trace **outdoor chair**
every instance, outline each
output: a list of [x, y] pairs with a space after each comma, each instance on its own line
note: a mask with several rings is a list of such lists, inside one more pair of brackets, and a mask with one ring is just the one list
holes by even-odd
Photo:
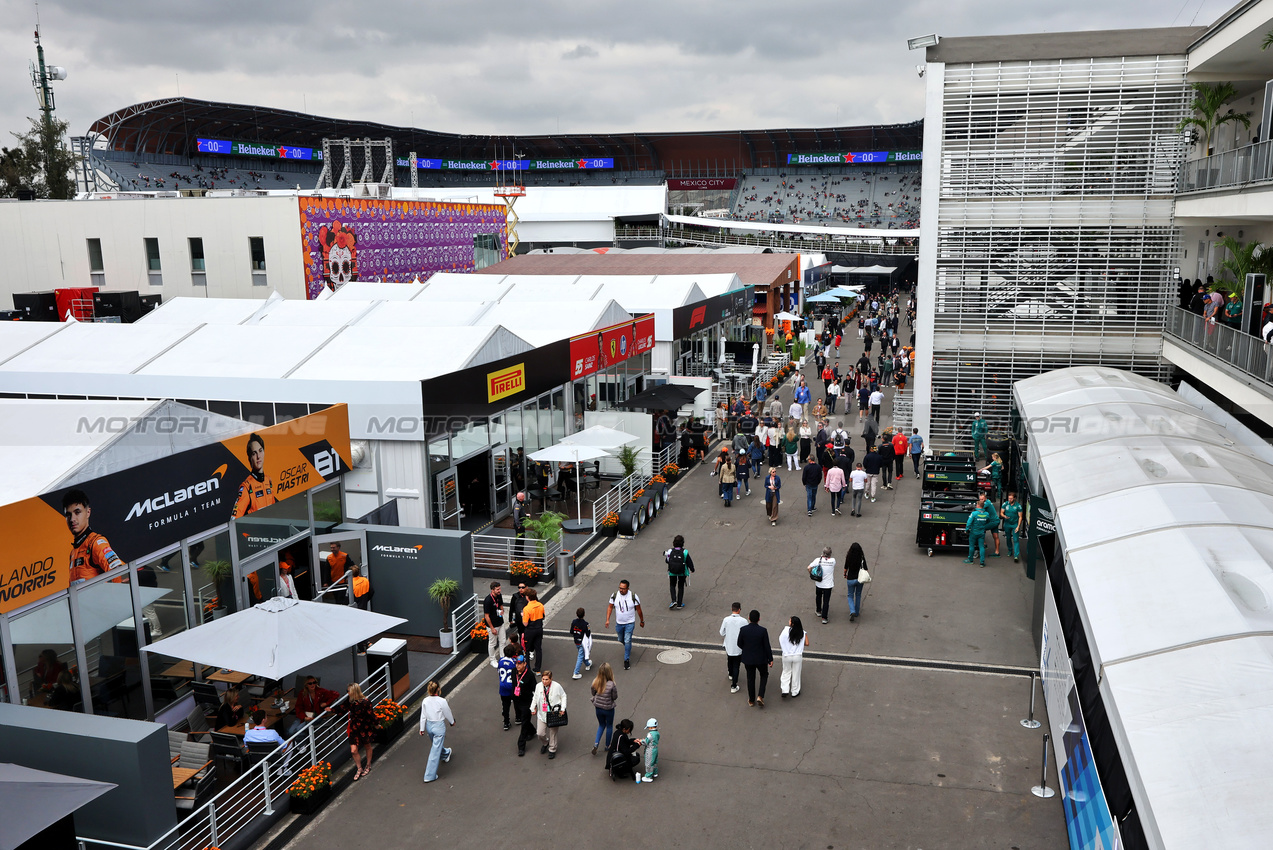
[[186, 783], [177, 790], [184, 793], [175, 795], [175, 805], [178, 812], [189, 812], [204, 805], [213, 794], [216, 778], [214, 771], [206, 771], [192, 783]]
[[189, 732], [192, 737], [199, 737], [208, 735], [212, 731], [205, 715], [198, 705], [192, 707], [186, 719]]
[[271, 742], [250, 742], [246, 744], [247, 750], [247, 761], [248, 767], [253, 767], [280, 748], [278, 744]]
[[235, 776], [240, 775], [247, 765], [247, 761], [243, 741], [235, 735], [226, 733], [211, 732], [213, 762], [231, 764], [236, 767]]
[[169, 730], [168, 734], [170, 757], [174, 763], [180, 758], [182, 745], [189, 741], [189, 737], [186, 733]]
[[211, 744], [188, 741], [182, 744], [180, 756], [176, 764], [178, 768], [197, 769], [203, 772], [211, 763]]
[[221, 700], [221, 696], [215, 685], [205, 682], [192, 681], [190, 685], [197, 704], [206, 716], [216, 716], [219, 711]]

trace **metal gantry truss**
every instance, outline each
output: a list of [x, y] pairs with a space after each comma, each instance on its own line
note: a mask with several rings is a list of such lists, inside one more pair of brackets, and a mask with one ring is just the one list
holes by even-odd
[[[355, 183], [378, 183], [393, 186], [395, 164], [392, 139], [387, 137], [382, 140], [363, 139], [355, 140], [348, 138], [334, 140], [326, 138], [322, 139], [323, 165], [315, 189], [348, 189]], [[379, 179], [375, 179], [375, 165], [377, 152], [381, 153], [383, 164]], [[361, 154], [361, 169], [357, 180], [353, 180], [353, 169], [357, 156]], [[339, 176], [334, 178], [335, 170], [339, 159]]]

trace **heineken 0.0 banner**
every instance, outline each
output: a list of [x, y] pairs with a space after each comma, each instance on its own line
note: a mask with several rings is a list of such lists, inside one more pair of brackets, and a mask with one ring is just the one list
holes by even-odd
[[794, 153], [787, 156], [787, 165], [847, 165], [890, 164], [922, 161], [923, 151], [876, 151], [869, 152]]

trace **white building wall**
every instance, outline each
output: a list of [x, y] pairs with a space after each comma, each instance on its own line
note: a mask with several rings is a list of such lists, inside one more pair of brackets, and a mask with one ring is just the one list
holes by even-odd
[[425, 443], [417, 441], [370, 440], [364, 463], [347, 473], [345, 479], [347, 509], [350, 516], [362, 516], [390, 501], [397, 500], [400, 525], [416, 527], [428, 527], [428, 504], [423, 455]]
[[1107, 365], [1164, 380], [1169, 369], [1159, 356], [1165, 307], [1176, 291], [1172, 271], [1180, 259], [1179, 232], [1173, 219], [1174, 181], [1185, 152], [1181, 134], [1175, 129], [1188, 107], [1183, 55], [1050, 60], [946, 63], [929, 75], [920, 266], [916, 422], [936, 450], [971, 448], [966, 436], [973, 413], [983, 412], [994, 430], [1009, 428], [1010, 388], [1015, 381], [1055, 369], [1077, 365]]
[[[0, 309], [11, 307], [10, 294], [95, 285], [90, 269], [87, 239], [101, 239], [104, 289], [161, 293], [165, 299], [178, 296], [264, 298], [274, 289], [287, 298], [305, 298], [298, 203], [295, 196], [234, 198], [156, 198], [117, 200], [16, 202], [0, 203], [0, 226], [6, 234], [6, 273], [0, 277]], [[189, 238], [203, 238], [207, 286], [195, 286], [192, 281]], [[147, 237], [159, 239], [162, 285], [151, 285], [144, 242]], [[251, 274], [249, 236], [264, 239], [266, 275]]]

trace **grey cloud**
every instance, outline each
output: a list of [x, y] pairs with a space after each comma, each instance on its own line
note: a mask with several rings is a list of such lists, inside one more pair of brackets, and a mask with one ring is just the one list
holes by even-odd
[[[72, 77], [57, 86], [59, 113], [78, 135], [95, 119], [128, 104], [176, 94], [176, 74], [186, 96], [300, 110], [331, 117], [401, 123], [459, 133], [541, 133], [561, 131], [606, 132], [773, 128], [912, 121], [923, 115], [923, 84], [913, 72], [922, 55], [906, 51], [905, 38], [932, 31], [948, 36], [1169, 25], [1180, 4], [1165, 9], [1158, 0], [1077, 0], [1065, 5], [1022, 4], [1017, 0], [920, 0], [889, 4], [852, 4], [837, 0], [808, 0], [779, 6], [758, 0], [647, 0], [637, 12], [627, 2], [547, 0], [525, 5], [482, 0], [461, 4], [414, 0], [384, 0], [370, 9], [331, 0], [224, 0], [215, 4], [172, 3], [155, 0], [69, 0], [40, 6], [46, 51], [51, 61], [69, 67]], [[0, 76], [0, 131], [23, 128], [35, 104], [22, 72], [34, 52], [30, 37], [32, 12], [26, 0], [0, 0], [0, 54], [9, 58], [9, 73]], [[1197, 23], [1208, 23], [1224, 11], [1229, 0], [1204, 0]]]

